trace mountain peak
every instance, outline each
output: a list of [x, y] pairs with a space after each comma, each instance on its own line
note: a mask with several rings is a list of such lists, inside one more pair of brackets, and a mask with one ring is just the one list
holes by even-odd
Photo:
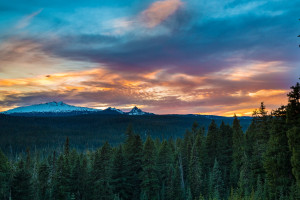
[[136, 106], [135, 106], [130, 110], [132, 111], [128, 112], [128, 115], [153, 115], [153, 113], [151, 113], [145, 112], [140, 109]]
[[116, 108], [112, 107], [109, 107], [104, 110], [104, 111], [109, 112], [113, 111], [111, 112], [116, 112], [120, 114], [124, 114], [124, 112]]

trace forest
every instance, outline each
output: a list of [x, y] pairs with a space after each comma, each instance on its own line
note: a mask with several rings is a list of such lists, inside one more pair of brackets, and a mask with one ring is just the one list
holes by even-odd
[[113, 146], [107, 142], [95, 150], [78, 151], [76, 148], [72, 148], [72, 142], [67, 136], [62, 152], [54, 151], [47, 154], [37, 151], [32, 155], [28, 149], [27, 154], [21, 154], [13, 158], [9, 158], [1, 151], [0, 156], [0, 200], [27, 200], [128, 200], [222, 200], [300, 200], [300, 84], [296, 83], [288, 94], [288, 104], [268, 113], [263, 102], [253, 113], [252, 121], [247, 130], [243, 131], [239, 119], [235, 117], [232, 124], [221, 123], [219, 126], [213, 119], [207, 130], [196, 122], [186, 132], [183, 137], [163, 139], [148, 137], [144, 139], [130, 126], [126, 129], [124, 142]]
[[[148, 134], [154, 139], [158, 138], [161, 140], [171, 138], [183, 137], [186, 129], [190, 128], [194, 121], [207, 130], [212, 118], [215, 120], [216, 124], [220, 125], [223, 121], [227, 124], [232, 124], [234, 117], [195, 115], [142, 115], [138, 116], [120, 115], [86, 114], [75, 116], [57, 116], [53, 117], [31, 116], [15, 116], [0, 114], [0, 147], [7, 157], [14, 157], [20, 153], [25, 153], [26, 149], [29, 149], [33, 155], [37, 151], [43, 151], [43, 154], [47, 154], [53, 150], [61, 152], [66, 138], [69, 137], [72, 147], [79, 151], [89, 150], [93, 151], [104, 144], [107, 141], [110, 145], [115, 146], [125, 141], [125, 132], [129, 124], [131, 124], [135, 133], [140, 135], [144, 142]], [[240, 122], [244, 131], [248, 128], [251, 122], [251, 117], [239, 117]]]

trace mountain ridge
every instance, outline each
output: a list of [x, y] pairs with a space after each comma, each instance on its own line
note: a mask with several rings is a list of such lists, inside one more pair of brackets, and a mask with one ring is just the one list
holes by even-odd
[[85, 107], [75, 106], [67, 104], [61, 101], [57, 102], [56, 101], [52, 101], [52, 102], [43, 103], [39, 104], [35, 104], [27, 106], [23, 106], [15, 108], [2, 112], [1, 111], [2, 114], [13, 115], [29, 115], [33, 116], [38, 115], [38, 116], [43, 115], [47, 116], [48, 115], [55, 115], [53, 116], [62, 115], [73, 115], [88, 114], [92, 113], [103, 114], [111, 114], [132, 115], [154, 115], [154, 113], [145, 112], [135, 106], [129, 112], [125, 112], [119, 109], [111, 107], [109, 107], [103, 110]]

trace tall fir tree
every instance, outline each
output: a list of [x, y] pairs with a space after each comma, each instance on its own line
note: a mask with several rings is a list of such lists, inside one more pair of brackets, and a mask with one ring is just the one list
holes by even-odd
[[236, 115], [234, 115], [234, 119], [232, 127], [233, 131], [232, 140], [232, 156], [231, 175], [231, 185], [232, 187], [236, 187], [238, 182], [240, 171], [240, 169], [242, 165], [243, 150], [244, 138], [242, 127], [241, 128], [240, 122]]
[[159, 181], [157, 175], [158, 175], [156, 167], [156, 152], [155, 148], [154, 143], [151, 137], [148, 136], [144, 144], [143, 150], [142, 163], [142, 168], [141, 175], [142, 179], [141, 186], [141, 192], [143, 195], [143, 199], [148, 200], [154, 200], [159, 199]]
[[25, 200], [32, 200], [33, 196], [33, 191], [31, 179], [31, 175], [25, 164], [23, 160], [20, 160], [18, 164], [17, 169], [13, 177], [11, 188], [11, 197], [12, 199]]
[[5, 200], [9, 198], [10, 194], [9, 189], [10, 191], [11, 173], [12, 172], [9, 160], [7, 158], [1, 150], [0, 148], [0, 198], [1, 200]]
[[140, 135], [135, 135], [131, 126], [129, 126], [126, 132], [126, 136], [127, 136], [124, 146], [125, 169], [126, 186], [127, 190], [126, 190], [128, 198], [134, 200], [138, 200], [140, 197], [140, 185], [141, 181], [140, 174], [142, 169], [141, 165], [142, 161], [142, 148], [143, 150], [142, 141]]
[[211, 194], [213, 199], [219, 200], [223, 199], [224, 195], [225, 195], [225, 191], [223, 179], [222, 172], [221, 170], [218, 162], [216, 158], [214, 164], [213, 169], [211, 175], [211, 180], [212, 192]]
[[[268, 181], [270, 187], [271, 197], [273, 199], [277, 199], [281, 196], [285, 196], [288, 192], [291, 181], [292, 183], [291, 176], [291, 166], [290, 161], [291, 157], [291, 153], [288, 146], [288, 139], [286, 134], [287, 128], [286, 123], [286, 119], [284, 115], [274, 115], [273, 120], [270, 138], [268, 142], [267, 148], [264, 157], [264, 166], [266, 173], [266, 177]], [[281, 111], [277, 111], [276, 113], [281, 113]]]
[[93, 182], [93, 199], [96, 200], [106, 200], [113, 199], [113, 196], [111, 184], [111, 149], [110, 145], [106, 142], [102, 147], [102, 148], [97, 150], [95, 157], [92, 174], [94, 179]]
[[50, 176], [49, 169], [49, 165], [48, 167], [47, 163], [43, 162], [39, 167], [38, 172], [38, 194], [39, 200], [46, 200], [50, 199], [50, 187], [49, 182], [50, 179], [49, 174]]
[[115, 153], [113, 158], [112, 169], [112, 186], [114, 195], [121, 199], [128, 199], [127, 192], [126, 192], [128, 188], [126, 186], [125, 168], [125, 162], [123, 152], [123, 148], [121, 144], [117, 149]]

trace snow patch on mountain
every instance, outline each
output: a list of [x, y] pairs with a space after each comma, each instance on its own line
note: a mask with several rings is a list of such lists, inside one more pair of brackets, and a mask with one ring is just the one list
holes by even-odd
[[50, 102], [42, 104], [37, 104], [29, 106], [20, 107], [16, 108], [3, 112], [5, 114], [24, 113], [35, 113], [33, 112], [40, 113], [44, 113], [48, 112], [55, 113], [77, 112], [92, 112], [101, 111], [97, 109], [95, 109], [84, 107], [79, 107], [66, 104], [65, 103], [61, 101], [60, 102], [52, 101], [54, 102]]

